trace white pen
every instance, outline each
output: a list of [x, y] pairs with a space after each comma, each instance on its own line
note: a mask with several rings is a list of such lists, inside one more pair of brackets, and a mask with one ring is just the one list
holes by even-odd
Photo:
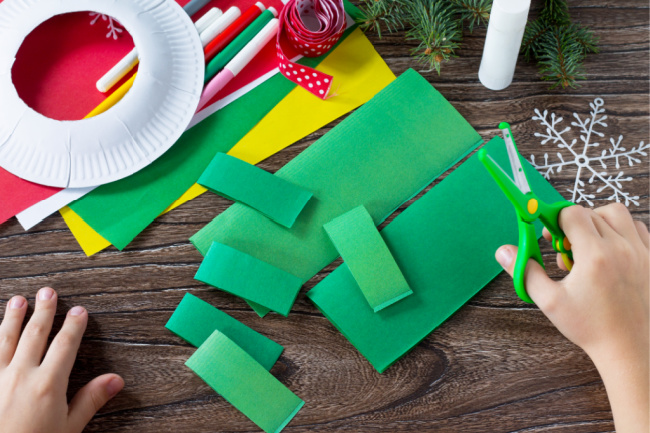
[[[96, 86], [99, 91], [103, 93], [107, 92], [138, 64], [138, 55], [137, 48], [134, 48], [113, 67], [97, 81]], [[217, 8], [212, 8], [194, 23], [200, 35], [204, 31], [214, 22], [223, 15], [221, 10]]]
[[201, 41], [204, 48], [211, 41], [220, 34], [242, 14], [239, 8], [233, 6], [217, 19], [211, 22], [204, 30], [200, 32]]
[[279, 25], [279, 20], [273, 17], [248, 44], [244, 46], [236, 56], [206, 85], [198, 105], [199, 110], [237, 75], [238, 75], [245, 66], [249, 64], [258, 53], [276, 36]]

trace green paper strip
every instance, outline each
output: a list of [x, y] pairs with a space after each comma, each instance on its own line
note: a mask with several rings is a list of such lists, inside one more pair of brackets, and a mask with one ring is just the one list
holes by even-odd
[[[148, 166], [131, 176], [99, 187], [69, 206], [91, 227], [121, 251], [173, 202], [195, 183], [210, 161], [217, 152], [227, 152], [238, 142], [297, 85], [277, 74], [187, 131], [180, 138], [167, 152]], [[315, 58], [302, 58], [298, 63], [315, 68], [328, 54]], [[337, 45], [356, 29], [356, 25], [347, 29]], [[345, 0], [346, 11], [356, 10]]]
[[[494, 258], [495, 249], [504, 244], [517, 244], [518, 234], [516, 214], [513, 207], [480, 162], [474, 155], [421, 198], [399, 215], [380, 233], [415, 293], [388, 309], [374, 313], [359, 291], [355, 290], [356, 282], [344, 263], [306, 294], [325, 315], [379, 372], [383, 371], [417, 344], [442, 323], [503, 270]], [[523, 163], [532, 189], [545, 201], [553, 202], [563, 198], [530, 164]], [[502, 138], [494, 138], [485, 147], [503, 169], [510, 166]], [[542, 224], [536, 223], [537, 236], [541, 236]]]
[[187, 292], [165, 326], [169, 330], [184, 340], [196, 347], [201, 346], [208, 337], [216, 330], [220, 331], [244, 350], [267, 370], [271, 369], [282, 353], [283, 347], [206, 302]]
[[413, 293], [374, 224], [371, 216], [363, 206], [359, 206], [324, 225], [326, 231], [337, 250], [350, 270], [359, 288], [374, 312], [378, 312]]
[[214, 242], [195, 276], [196, 279], [276, 312], [286, 317], [288, 315], [302, 285], [302, 280], [286, 272], [247, 254], [226, 245]]
[[222, 333], [215, 331], [185, 363], [213, 389], [258, 426], [267, 433], [276, 433], [281, 431], [292, 419], [305, 403], [273, 376], [244, 350]]
[[290, 228], [294, 223], [297, 217], [312, 196], [311, 192], [305, 190], [244, 161], [223, 153], [217, 153], [205, 172], [200, 177], [198, 183], [213, 192], [245, 204], [257, 210], [281, 225]]
[[410, 69], [281, 169], [274, 175], [314, 193], [291, 229], [280, 226], [249, 207], [235, 203], [190, 239], [200, 252], [205, 255], [213, 241], [228, 245], [298, 277], [305, 282], [339, 256], [322, 226], [337, 216], [363, 204], [377, 225], [403, 204], [481, 143], [481, 137], [443, 97], [424, 78]]
[[249, 42], [261, 31], [263, 27], [275, 17], [273, 13], [268, 9], [264, 11], [228, 45], [211, 60], [206, 67], [205, 78], [205, 84], [209, 81], [235, 57], [248, 42]]

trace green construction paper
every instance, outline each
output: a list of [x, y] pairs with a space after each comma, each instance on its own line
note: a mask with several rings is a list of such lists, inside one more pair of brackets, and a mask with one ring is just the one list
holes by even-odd
[[295, 221], [298, 215], [312, 196], [312, 193], [285, 180], [237, 158], [223, 153], [217, 153], [205, 172], [199, 178], [198, 183], [215, 193], [245, 204], [257, 210], [281, 225], [290, 228]]
[[443, 97], [423, 78], [413, 70], [408, 70], [329, 132], [282, 168], [274, 175], [312, 192], [314, 196], [299, 215], [291, 230], [276, 224], [256, 211], [237, 202], [189, 239], [204, 256], [214, 241], [225, 244], [298, 277], [305, 282], [339, 256], [322, 226], [336, 217], [360, 205], [364, 205], [377, 225], [402, 204], [414, 196], [434, 179], [453, 165], [481, 143], [481, 137]]
[[324, 225], [326, 231], [340, 255], [350, 270], [359, 288], [373, 311], [378, 312], [413, 293], [374, 224], [371, 216], [363, 206], [359, 206]]
[[263, 307], [287, 316], [295, 300], [302, 285], [302, 281], [297, 277], [236, 249], [218, 242], [214, 242], [196, 274], [195, 279], [255, 303]]
[[262, 29], [262, 28], [276, 16], [268, 9], [264, 11], [229, 44], [220, 52], [206, 65], [205, 78], [205, 83], [207, 83], [237, 55]]
[[[375, 314], [359, 291], [347, 265], [343, 264], [306, 294], [326, 316], [378, 371], [382, 372], [421, 341], [503, 270], [494, 258], [495, 249], [504, 244], [517, 244], [518, 228], [515, 210], [475, 155], [464, 163], [397, 217], [380, 232], [386, 244], [413, 290], [413, 295]], [[528, 163], [523, 163], [532, 189], [542, 199], [549, 202], [561, 200], [560, 194]], [[502, 168], [510, 167], [504, 142], [501, 138], [494, 138], [485, 147]], [[537, 237], [541, 236], [542, 226], [538, 221], [536, 227]]]
[[169, 330], [184, 340], [196, 347], [201, 346], [208, 337], [216, 330], [220, 331], [244, 350], [267, 370], [271, 369], [282, 353], [283, 347], [230, 316], [190, 293], [186, 293], [184, 297], [165, 326]]
[[292, 419], [305, 403], [273, 376], [244, 350], [222, 333], [216, 330], [187, 361], [186, 365], [191, 369], [219, 394], [267, 433], [276, 433], [281, 431]]
[[[277, 74], [185, 132], [171, 148], [147, 167], [128, 177], [99, 187], [69, 206], [91, 227], [121, 251], [173, 202], [195, 183], [210, 161], [217, 152], [227, 152], [238, 142], [297, 85]], [[320, 57], [299, 59], [298, 63], [315, 68], [326, 57], [327, 53]], [[355, 24], [347, 29], [335, 47], [357, 28]], [[345, 1], [346, 11], [356, 9]]]

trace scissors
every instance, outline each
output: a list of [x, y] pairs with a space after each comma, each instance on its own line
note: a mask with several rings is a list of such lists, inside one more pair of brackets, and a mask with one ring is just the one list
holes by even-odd
[[498, 125], [503, 134], [514, 180], [498, 165], [485, 149], [481, 149], [478, 153], [478, 157], [506, 196], [514, 206], [517, 214], [519, 234], [519, 247], [514, 269], [513, 280], [516, 293], [524, 302], [533, 303], [525, 288], [525, 271], [528, 260], [533, 257], [543, 268], [544, 266], [533, 221], [539, 219], [551, 234], [553, 248], [560, 254], [567, 269], [571, 270], [573, 257], [569, 240], [561, 229], [558, 220], [561, 210], [575, 204], [568, 201], [560, 201], [550, 204], [543, 201], [531, 190], [521, 163], [520, 155], [516, 147], [509, 124], [504, 122]]

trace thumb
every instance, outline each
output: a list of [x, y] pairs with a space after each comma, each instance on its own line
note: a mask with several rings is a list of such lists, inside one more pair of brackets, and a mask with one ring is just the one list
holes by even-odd
[[111, 399], [121, 391], [124, 386], [124, 382], [122, 378], [115, 374], [106, 374], [95, 378], [78, 391], [70, 403], [69, 407], [68, 420], [71, 431], [82, 432], [85, 427], [96, 413], [100, 409]]
[[[537, 261], [530, 259], [527, 264], [525, 272], [525, 285], [527, 293], [539, 308], [546, 314], [556, 302], [557, 298], [560, 293], [560, 285], [556, 282], [549, 278], [544, 269]], [[513, 275], [518, 249], [515, 245], [503, 245], [497, 250], [495, 255], [496, 259], [508, 274]]]

